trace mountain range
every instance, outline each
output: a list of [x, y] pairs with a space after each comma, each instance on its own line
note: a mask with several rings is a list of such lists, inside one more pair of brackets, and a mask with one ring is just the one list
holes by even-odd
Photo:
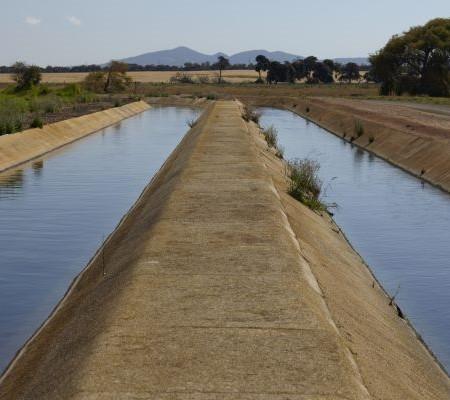
[[[255, 63], [255, 59], [257, 55], [263, 55], [271, 60], [282, 62], [305, 58], [301, 56], [280, 51], [252, 50], [242, 52], [229, 56], [223, 53], [218, 53], [210, 55], [195, 51], [187, 47], [178, 47], [173, 49], [145, 53], [140, 55], [123, 59], [121, 61], [131, 64], [146, 65], [160, 65], [183, 66], [187, 62], [200, 64], [208, 62], [212, 64], [217, 61], [217, 58], [221, 55], [228, 58], [231, 64], [246, 64]], [[368, 59], [363, 57], [356, 58], [338, 58], [334, 60], [341, 63], [353, 62], [360, 64], [368, 63]]]

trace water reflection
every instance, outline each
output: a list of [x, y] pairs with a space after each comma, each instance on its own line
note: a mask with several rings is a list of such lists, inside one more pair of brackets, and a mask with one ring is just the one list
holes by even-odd
[[16, 169], [18, 170], [7, 171], [2, 174], [0, 174], [0, 187], [11, 188], [18, 188], [22, 187], [24, 178], [24, 174], [22, 169]]
[[0, 370], [5, 366], [19, 347], [43, 321], [63, 294], [74, 276], [81, 270], [107, 234], [112, 231], [122, 216], [136, 200], [142, 190], [180, 140], [187, 130], [186, 120], [196, 118], [198, 112], [189, 108], [152, 108], [144, 113], [74, 143], [22, 168], [0, 174]]
[[368, 263], [388, 291], [393, 295], [400, 284], [401, 289], [397, 298], [399, 305], [446, 367], [450, 369], [450, 249], [450, 196], [352, 144], [348, 146], [343, 140], [289, 112], [263, 108], [262, 125], [275, 125], [280, 143], [285, 149], [285, 158], [301, 158], [314, 156], [321, 164], [320, 176], [327, 186], [326, 202], [335, 202], [340, 206], [335, 212], [335, 218], [351, 241]]
[[38, 177], [42, 174], [44, 166], [44, 162], [43, 160], [39, 160], [32, 163], [31, 167], [35, 176]]

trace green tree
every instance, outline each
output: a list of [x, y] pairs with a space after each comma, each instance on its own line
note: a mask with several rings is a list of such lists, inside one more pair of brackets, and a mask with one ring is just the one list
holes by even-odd
[[324, 62], [316, 62], [314, 66], [313, 72], [312, 75], [312, 81], [315, 83], [333, 83], [334, 81], [333, 72], [329, 65], [328, 65]]
[[383, 95], [408, 93], [413, 94], [427, 94], [433, 96], [450, 96], [450, 80], [449, 76], [450, 66], [450, 18], [439, 18], [430, 21], [423, 26], [414, 27], [401, 35], [394, 35], [380, 51], [370, 57], [372, 73], [375, 79], [381, 82], [381, 87], [380, 91]]
[[229, 67], [230, 65], [230, 63], [228, 59], [223, 56], [219, 56], [218, 59], [218, 60], [215, 64], [216, 69], [220, 70], [219, 71], [219, 84], [222, 83], [222, 71]]
[[341, 67], [341, 75], [339, 79], [343, 81], [348, 81], [346, 82], [350, 83], [353, 81], [360, 81], [360, 68], [356, 63], [350, 62]]
[[84, 85], [86, 89], [95, 93], [99, 93], [104, 91], [106, 82], [106, 73], [103, 71], [95, 71], [89, 73], [84, 80]]
[[41, 71], [39, 67], [35, 65], [30, 66], [23, 62], [17, 62], [12, 66], [14, 73], [13, 78], [16, 83], [16, 90], [23, 90], [30, 89], [32, 86], [37, 85], [41, 82], [42, 76]]
[[263, 55], [258, 55], [256, 58], [256, 64], [255, 68], [256, 72], [258, 72], [259, 75], [258, 82], [262, 83], [263, 81], [261, 76], [261, 72], [264, 71], [264, 72], [267, 71], [270, 65], [270, 60]]
[[127, 64], [119, 61], [111, 61], [107, 73], [104, 88], [104, 92], [118, 92], [122, 91], [131, 84], [131, 78], [127, 76], [128, 66]]
[[306, 77], [308, 81], [310, 77], [318, 60], [317, 57], [313, 56], [308, 56], [310, 57], [306, 57], [303, 61], [304, 65], [304, 69], [305, 77]]

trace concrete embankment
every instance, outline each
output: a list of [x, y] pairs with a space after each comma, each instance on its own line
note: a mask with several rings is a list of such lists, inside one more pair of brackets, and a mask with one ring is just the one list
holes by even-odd
[[[442, 112], [433, 113], [431, 108], [427, 111], [411, 107], [404, 104], [390, 104], [374, 101], [363, 101], [333, 98], [272, 98], [268, 97], [248, 99], [250, 103], [262, 106], [272, 106], [290, 110], [314, 122], [340, 137], [371, 152], [410, 173], [450, 193], [450, 116]], [[362, 127], [362, 131], [357, 129], [358, 125]]]
[[450, 381], [407, 325], [388, 304], [385, 294], [378, 286], [372, 287], [373, 277], [329, 218], [315, 214], [286, 195], [282, 163], [268, 150], [255, 126], [243, 122], [238, 102], [217, 102], [209, 107], [196, 125], [186, 136], [100, 251], [74, 283], [51, 317], [21, 351], [0, 382], [0, 399], [250, 399], [306, 399], [310, 400], [351, 399], [447, 399], [450, 392]]
[[0, 136], [0, 172], [18, 165], [40, 156], [102, 129], [114, 124], [124, 119], [132, 116], [144, 111], [150, 107], [147, 103], [141, 101], [122, 106], [101, 111], [47, 125], [42, 128], [30, 129], [17, 134]]

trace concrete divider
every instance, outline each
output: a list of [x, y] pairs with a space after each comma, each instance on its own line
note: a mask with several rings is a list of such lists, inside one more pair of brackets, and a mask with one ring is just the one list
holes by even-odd
[[190, 399], [263, 400], [393, 399], [424, 400], [447, 399], [450, 387], [449, 380], [404, 321], [399, 318], [361, 260], [326, 216], [317, 215], [287, 195], [283, 164], [265, 144], [255, 125], [243, 122], [239, 102], [224, 101], [212, 104], [172, 154], [102, 249], [76, 280], [51, 317], [21, 351], [0, 380], [0, 399]]
[[41, 129], [37, 128], [10, 135], [5, 135], [0, 137], [0, 172], [26, 162], [77, 140], [83, 137], [114, 124], [126, 118], [133, 116], [150, 108], [148, 104], [142, 101], [139, 101], [119, 107], [109, 109], [46, 125]]

